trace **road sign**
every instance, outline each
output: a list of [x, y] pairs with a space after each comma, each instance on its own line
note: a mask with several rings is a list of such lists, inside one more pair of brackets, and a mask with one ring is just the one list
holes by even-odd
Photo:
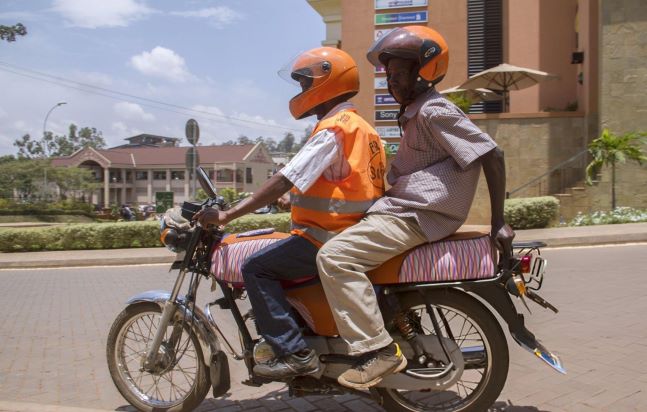
[[399, 110], [376, 110], [375, 113], [375, 120], [378, 121], [397, 121], [398, 113], [399, 115]]
[[173, 208], [174, 204], [174, 192], [155, 192], [156, 208], [156, 213], [165, 213], [168, 209]]
[[200, 131], [199, 133], [199, 126], [196, 120], [192, 119], [189, 119], [186, 124], [185, 129], [185, 133], [186, 137], [190, 144], [195, 145], [198, 143]]
[[375, 14], [375, 25], [400, 24], [408, 23], [406, 24], [427, 22], [428, 16], [427, 11], [420, 11], [418, 12], [388, 13], [380, 14]]

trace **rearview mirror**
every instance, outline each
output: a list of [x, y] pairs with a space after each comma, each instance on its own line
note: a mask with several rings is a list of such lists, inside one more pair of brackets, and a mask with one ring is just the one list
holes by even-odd
[[217, 196], [216, 189], [213, 185], [207, 173], [202, 167], [198, 167], [196, 170], [197, 177], [199, 181], [201, 187], [206, 193], [210, 198], [214, 198]]

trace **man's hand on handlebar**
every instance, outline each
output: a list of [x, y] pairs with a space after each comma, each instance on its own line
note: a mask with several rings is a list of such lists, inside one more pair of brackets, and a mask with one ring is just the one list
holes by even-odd
[[228, 223], [227, 215], [225, 212], [221, 211], [216, 208], [205, 208], [200, 211], [194, 215], [193, 220], [197, 220], [201, 225], [205, 227], [209, 225], [223, 225]]

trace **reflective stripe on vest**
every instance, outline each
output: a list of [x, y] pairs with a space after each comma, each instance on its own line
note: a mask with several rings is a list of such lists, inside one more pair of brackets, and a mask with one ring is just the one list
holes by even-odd
[[330, 199], [307, 196], [297, 193], [291, 192], [290, 195], [291, 205], [321, 212], [328, 212], [342, 214], [352, 214], [363, 213], [370, 208], [377, 199], [373, 199], [362, 201], [352, 201], [341, 199]]
[[334, 232], [327, 231], [323, 229], [311, 226], [300, 225], [292, 222], [291, 229], [301, 232], [310, 237], [318, 241], [323, 244], [338, 234]]

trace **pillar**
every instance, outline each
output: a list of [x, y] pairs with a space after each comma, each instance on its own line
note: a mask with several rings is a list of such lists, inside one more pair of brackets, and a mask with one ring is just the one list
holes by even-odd
[[110, 207], [109, 196], [109, 177], [110, 173], [108, 167], [107, 167], [103, 169], [104, 171], [104, 208], [108, 208]]

